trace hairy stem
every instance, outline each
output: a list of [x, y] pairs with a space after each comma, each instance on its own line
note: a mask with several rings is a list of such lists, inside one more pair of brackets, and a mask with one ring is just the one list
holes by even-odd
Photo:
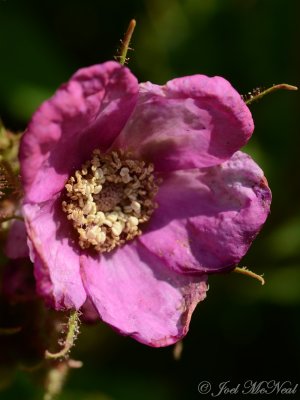
[[283, 83], [281, 84], [273, 85], [273, 86], [269, 88], [264, 90], [257, 93], [251, 94], [250, 92], [249, 96], [251, 96], [247, 99], [245, 101], [246, 104], [249, 105], [258, 100], [259, 100], [266, 95], [278, 90], [287, 90], [294, 91], [299, 89], [295, 86]]
[[136, 24], [136, 20], [134, 19], [133, 18], [130, 22], [127, 30], [122, 41], [121, 40], [121, 45], [118, 56], [116, 57], [119, 61], [121, 65], [125, 65], [128, 59], [127, 58], [127, 53], [130, 48], [129, 47], [130, 43]]
[[262, 275], [259, 275], [251, 271], [245, 267], [236, 267], [233, 271], [233, 272], [249, 276], [250, 277], [256, 279], [261, 282], [262, 285], [266, 284], [265, 283], [265, 281]]
[[45, 358], [48, 359], [57, 359], [66, 357], [74, 344], [74, 342], [78, 333], [79, 321], [79, 316], [78, 311], [74, 310], [76, 311], [71, 311], [70, 316], [68, 322], [68, 329], [66, 338], [64, 344], [63, 348], [58, 352], [56, 353], [52, 353], [47, 350], [46, 350], [45, 354]]

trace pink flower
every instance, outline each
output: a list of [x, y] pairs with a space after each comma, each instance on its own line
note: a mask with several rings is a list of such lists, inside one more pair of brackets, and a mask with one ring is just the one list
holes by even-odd
[[51, 307], [58, 309], [80, 309], [87, 301], [92, 303], [101, 319], [120, 332], [150, 346], [167, 346], [181, 339], [187, 332], [192, 313], [196, 305], [205, 298], [207, 274], [230, 271], [242, 258], [264, 223], [269, 212], [271, 195], [262, 171], [248, 155], [238, 151], [249, 139], [253, 130], [253, 121], [249, 110], [239, 95], [224, 78], [198, 75], [175, 79], [162, 86], [146, 83], [140, 85], [128, 69], [115, 62], [109, 62], [80, 70], [36, 111], [23, 137], [20, 152], [22, 180], [25, 193], [23, 211], [38, 290]]

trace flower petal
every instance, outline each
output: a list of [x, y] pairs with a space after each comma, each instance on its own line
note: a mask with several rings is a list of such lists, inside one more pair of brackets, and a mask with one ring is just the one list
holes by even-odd
[[205, 275], [194, 277], [183, 276], [168, 270], [157, 257], [149, 252], [142, 246], [137, 243], [132, 243], [117, 250], [111, 255], [96, 258], [81, 256], [82, 274], [87, 293], [98, 311], [102, 319], [123, 334], [128, 335], [145, 344], [155, 347], [171, 345], [179, 340], [187, 333], [191, 316], [196, 305], [205, 298], [207, 288]]
[[9, 231], [7, 239], [5, 249], [5, 255], [11, 259], [25, 258], [29, 256], [29, 251], [27, 243], [27, 235], [25, 226], [24, 222], [19, 220], [15, 220], [12, 224]]
[[67, 178], [73, 170], [79, 167], [90, 155], [94, 148], [107, 149], [124, 126], [136, 103], [138, 88], [137, 80], [128, 69], [115, 62], [108, 62], [103, 64], [84, 68], [76, 72], [68, 82], [60, 87], [52, 98], [43, 103], [34, 115], [29, 126], [22, 139], [20, 151], [21, 171], [26, 201], [45, 201], [62, 189]]
[[57, 309], [74, 308], [79, 309], [86, 300], [86, 294], [81, 280], [80, 271], [79, 256], [76, 247], [72, 244], [73, 231], [60, 208], [60, 199], [34, 205], [28, 204], [23, 206], [23, 214], [26, 219], [27, 231], [30, 241], [31, 259], [34, 264], [34, 271], [37, 284], [37, 289], [39, 294], [44, 297], [48, 304]]
[[203, 75], [197, 75], [170, 80], [165, 86], [152, 85], [150, 82], [140, 85], [140, 91], [137, 107], [123, 130], [112, 147], [128, 148], [133, 151], [139, 156], [154, 163], [157, 171], [167, 171], [204, 167], [216, 165], [228, 159], [247, 142], [251, 135], [254, 127], [251, 113], [239, 94], [226, 80], [220, 77], [211, 78]]
[[269, 214], [271, 195], [262, 171], [249, 156], [241, 152], [236, 152], [230, 160], [218, 166], [200, 170], [181, 171], [170, 174], [166, 178], [158, 192], [157, 199], [159, 206], [153, 215], [147, 230], [138, 238], [145, 246], [173, 269], [182, 273], [203, 273], [222, 272], [231, 268], [244, 256]]

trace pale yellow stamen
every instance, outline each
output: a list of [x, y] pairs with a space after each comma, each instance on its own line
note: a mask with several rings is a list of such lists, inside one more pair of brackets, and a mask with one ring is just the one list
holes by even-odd
[[157, 192], [157, 182], [153, 174], [153, 166], [142, 161], [133, 159], [130, 155], [114, 151], [103, 155], [99, 150], [95, 150], [91, 160], [86, 162], [68, 181], [66, 185], [66, 195], [62, 205], [63, 210], [67, 213], [67, 218], [71, 220], [79, 236], [79, 245], [84, 249], [93, 246], [98, 252], [107, 252], [141, 234], [140, 225], [148, 221], [156, 206], [153, 198]]

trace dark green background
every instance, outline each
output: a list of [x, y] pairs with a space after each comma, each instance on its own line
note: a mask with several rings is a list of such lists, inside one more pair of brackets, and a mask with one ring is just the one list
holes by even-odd
[[[184, 342], [182, 360], [174, 362], [171, 348], [153, 350], [130, 339], [119, 336], [101, 323], [92, 327], [83, 328], [73, 355], [84, 361], [84, 368], [72, 372], [61, 399], [113, 400], [171, 400], [210, 398], [197, 393], [197, 384], [203, 380], [210, 381], [216, 389], [220, 382], [231, 380], [232, 386], [247, 380], [290, 380], [295, 383], [299, 382], [300, 323], [299, 318], [300, 290], [300, 228], [299, 151], [300, 147], [299, 116], [299, 94], [295, 92], [278, 92], [251, 106], [256, 126], [255, 134], [246, 149], [264, 169], [273, 192], [272, 212], [263, 230], [242, 263], [258, 273], [264, 273], [267, 283], [263, 288], [255, 281], [235, 274], [219, 275], [210, 279], [210, 288], [207, 299], [199, 305], [192, 319], [190, 331]], [[161, 83], [175, 77], [197, 73], [225, 76], [241, 94], [259, 86], [267, 87], [275, 83], [285, 82], [299, 86], [300, 68], [299, 56], [300, 4], [299, 0], [220, 0], [66, 1], [0, 0], [0, 113], [7, 128], [23, 130], [35, 108], [78, 68], [111, 59], [131, 17], [138, 19], [129, 66], [140, 80]], [[19, 373], [14, 386], [1, 393], [0, 398], [30, 400], [38, 398], [40, 392], [33, 385], [28, 375]]]

